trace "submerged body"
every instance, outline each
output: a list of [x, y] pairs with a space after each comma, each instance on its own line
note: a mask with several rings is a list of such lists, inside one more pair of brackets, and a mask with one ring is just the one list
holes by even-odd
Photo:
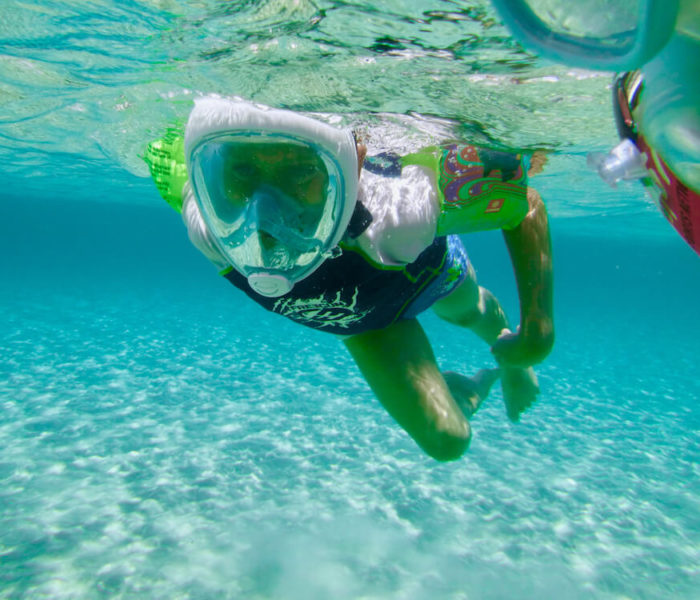
[[[299, 323], [340, 336], [379, 401], [425, 452], [440, 461], [461, 457], [472, 437], [468, 421], [500, 374], [509, 418], [515, 420], [536, 399], [537, 381], [531, 366], [547, 356], [553, 344], [551, 252], [545, 207], [537, 194], [527, 187], [527, 169], [521, 157], [459, 145], [425, 149], [406, 157], [386, 155], [365, 160], [365, 148], [352, 142], [353, 151], [357, 153], [356, 173], [327, 161], [329, 206], [324, 214], [342, 218], [341, 235], [330, 243], [335, 223], [324, 224], [315, 202], [305, 217], [315, 223], [316, 233], [307, 232], [293, 209], [287, 208], [288, 198], [297, 198], [297, 206], [309, 205], [310, 192], [295, 190], [288, 177], [272, 179], [251, 162], [235, 166], [235, 173], [215, 171], [240, 191], [247, 186], [234, 181], [243, 173], [260, 178], [246, 195], [245, 209], [229, 209], [229, 203], [202, 202], [194, 185], [184, 184], [182, 212], [192, 242], [221, 269], [224, 276], [262, 306]], [[514, 267], [521, 304], [521, 327], [512, 332], [501, 306], [491, 293], [479, 286], [460, 239], [454, 234], [502, 227]], [[428, 339], [416, 317], [431, 306], [442, 319], [471, 329], [490, 346], [500, 368], [480, 371], [471, 379], [455, 373], [441, 373]], [[328, 147], [340, 146], [340, 162], [349, 163], [348, 140], [327, 131]], [[258, 108], [231, 106], [222, 100], [221, 111], [252, 113], [264, 130], [269, 113], [258, 116]], [[296, 145], [300, 136], [298, 115], [276, 110], [278, 120], [292, 119]], [[205, 183], [210, 197], [229, 186], [211, 182]], [[228, 131], [242, 119], [237, 115], [221, 126]], [[252, 239], [256, 249], [245, 256], [240, 249]], [[268, 165], [277, 164], [277, 148], [267, 156]], [[284, 216], [290, 224], [289, 231], [278, 230]], [[190, 166], [190, 173], [205, 173], [206, 167]], [[270, 190], [266, 201], [260, 200], [259, 190]], [[308, 183], [314, 177], [309, 170], [303, 177]], [[213, 228], [225, 232], [225, 237], [212, 233]], [[274, 123], [275, 144], [280, 136]]]

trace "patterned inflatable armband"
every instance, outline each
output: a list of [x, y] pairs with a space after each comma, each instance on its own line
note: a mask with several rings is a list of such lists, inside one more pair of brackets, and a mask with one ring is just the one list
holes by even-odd
[[527, 167], [521, 155], [512, 154], [477, 148], [473, 146], [453, 144], [442, 148], [435, 148], [405, 157], [404, 164], [417, 164], [436, 169], [441, 207], [437, 231], [438, 235], [458, 234], [495, 229], [512, 229], [520, 223], [529, 210], [527, 198]]

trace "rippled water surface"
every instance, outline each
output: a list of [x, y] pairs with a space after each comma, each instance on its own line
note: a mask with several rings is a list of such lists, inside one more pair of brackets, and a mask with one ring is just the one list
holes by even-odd
[[[513, 42], [487, 2], [410, 1], [30, 1], [4, 0], [0, 8], [0, 336], [0, 599], [207, 599], [694, 600], [700, 597], [700, 385], [697, 379], [700, 263], [632, 183], [610, 191], [585, 168], [585, 154], [614, 144], [608, 75], [576, 71], [542, 61]], [[425, 458], [379, 406], [337, 340], [297, 326], [251, 305], [190, 247], [177, 216], [157, 195], [140, 157], [146, 143], [185, 119], [197, 94], [226, 93], [312, 113], [355, 127], [373, 149], [408, 150], [420, 144], [459, 137], [494, 147], [548, 151], [546, 170], [532, 180], [550, 208], [555, 254], [557, 346], [540, 368], [541, 399], [516, 427], [506, 421], [499, 388], [474, 420], [475, 439], [465, 459], [443, 466]], [[492, 363], [488, 350], [472, 336], [427, 314], [422, 318], [442, 367], [469, 373]], [[464, 237], [479, 277], [517, 317], [513, 281], [502, 241], [496, 233]]]
[[[549, 176], [567, 180], [568, 187], [580, 193], [551, 201], [555, 210], [566, 216], [588, 210], [608, 211], [610, 194], [586, 171], [582, 158], [586, 151], [606, 149], [614, 140], [608, 88], [610, 75], [576, 71], [542, 62], [513, 42], [487, 2], [312, 2], [308, 0], [231, 1], [27, 2], [8, 0], [3, 4], [0, 26], [0, 95], [3, 101], [0, 158], [10, 179], [8, 191], [113, 199], [113, 187], [138, 187], [137, 198], [143, 202], [150, 189], [124, 174], [147, 175], [140, 156], [146, 143], [186, 118], [194, 96], [204, 93], [234, 94], [276, 106], [335, 114], [365, 135], [372, 149], [392, 147], [403, 151], [418, 144], [458, 137], [494, 146], [559, 151], [551, 158]], [[652, 211], [632, 185], [625, 200], [635, 213]], [[598, 199], [585, 192], [590, 185], [597, 187]]]

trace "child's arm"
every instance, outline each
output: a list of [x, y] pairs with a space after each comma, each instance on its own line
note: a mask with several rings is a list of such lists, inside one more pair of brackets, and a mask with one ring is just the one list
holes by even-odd
[[529, 210], [522, 222], [515, 228], [502, 231], [510, 255], [514, 270], [520, 302], [521, 312], [520, 326], [516, 332], [504, 332], [492, 347], [492, 352], [500, 364], [508, 366], [526, 367], [542, 361], [550, 352], [554, 343], [552, 255], [547, 214], [546, 209], [539, 195], [535, 190], [528, 188], [528, 198]]

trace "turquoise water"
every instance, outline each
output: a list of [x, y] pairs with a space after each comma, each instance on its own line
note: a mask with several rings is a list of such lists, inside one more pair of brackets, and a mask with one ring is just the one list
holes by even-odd
[[[510, 38], [486, 3], [448, 2], [103, 2], [5, 2], [0, 10], [0, 150], [3, 179], [0, 207], [0, 351], [0, 599], [432, 599], [695, 599], [700, 597], [700, 384], [697, 378], [700, 263], [632, 183], [610, 191], [585, 169], [585, 151], [605, 149], [614, 139], [608, 101], [609, 76], [566, 70], [524, 52]], [[553, 151], [545, 171], [533, 180], [551, 211], [555, 257], [557, 346], [539, 369], [542, 397], [517, 426], [507, 422], [498, 388], [474, 420], [475, 439], [466, 458], [446, 466], [427, 459], [379, 407], [343, 348], [335, 339], [275, 317], [248, 302], [189, 245], [177, 215], [158, 198], [137, 155], [165, 126], [186, 116], [193, 96], [210, 91], [236, 94], [281, 106], [334, 115], [364, 132], [372, 149], [399, 148], [457, 136], [496, 146]], [[473, 337], [426, 314], [422, 318], [442, 367], [469, 373], [490, 363], [489, 351]], [[464, 237], [481, 281], [496, 292], [514, 317], [518, 312], [510, 268], [498, 233]]]

